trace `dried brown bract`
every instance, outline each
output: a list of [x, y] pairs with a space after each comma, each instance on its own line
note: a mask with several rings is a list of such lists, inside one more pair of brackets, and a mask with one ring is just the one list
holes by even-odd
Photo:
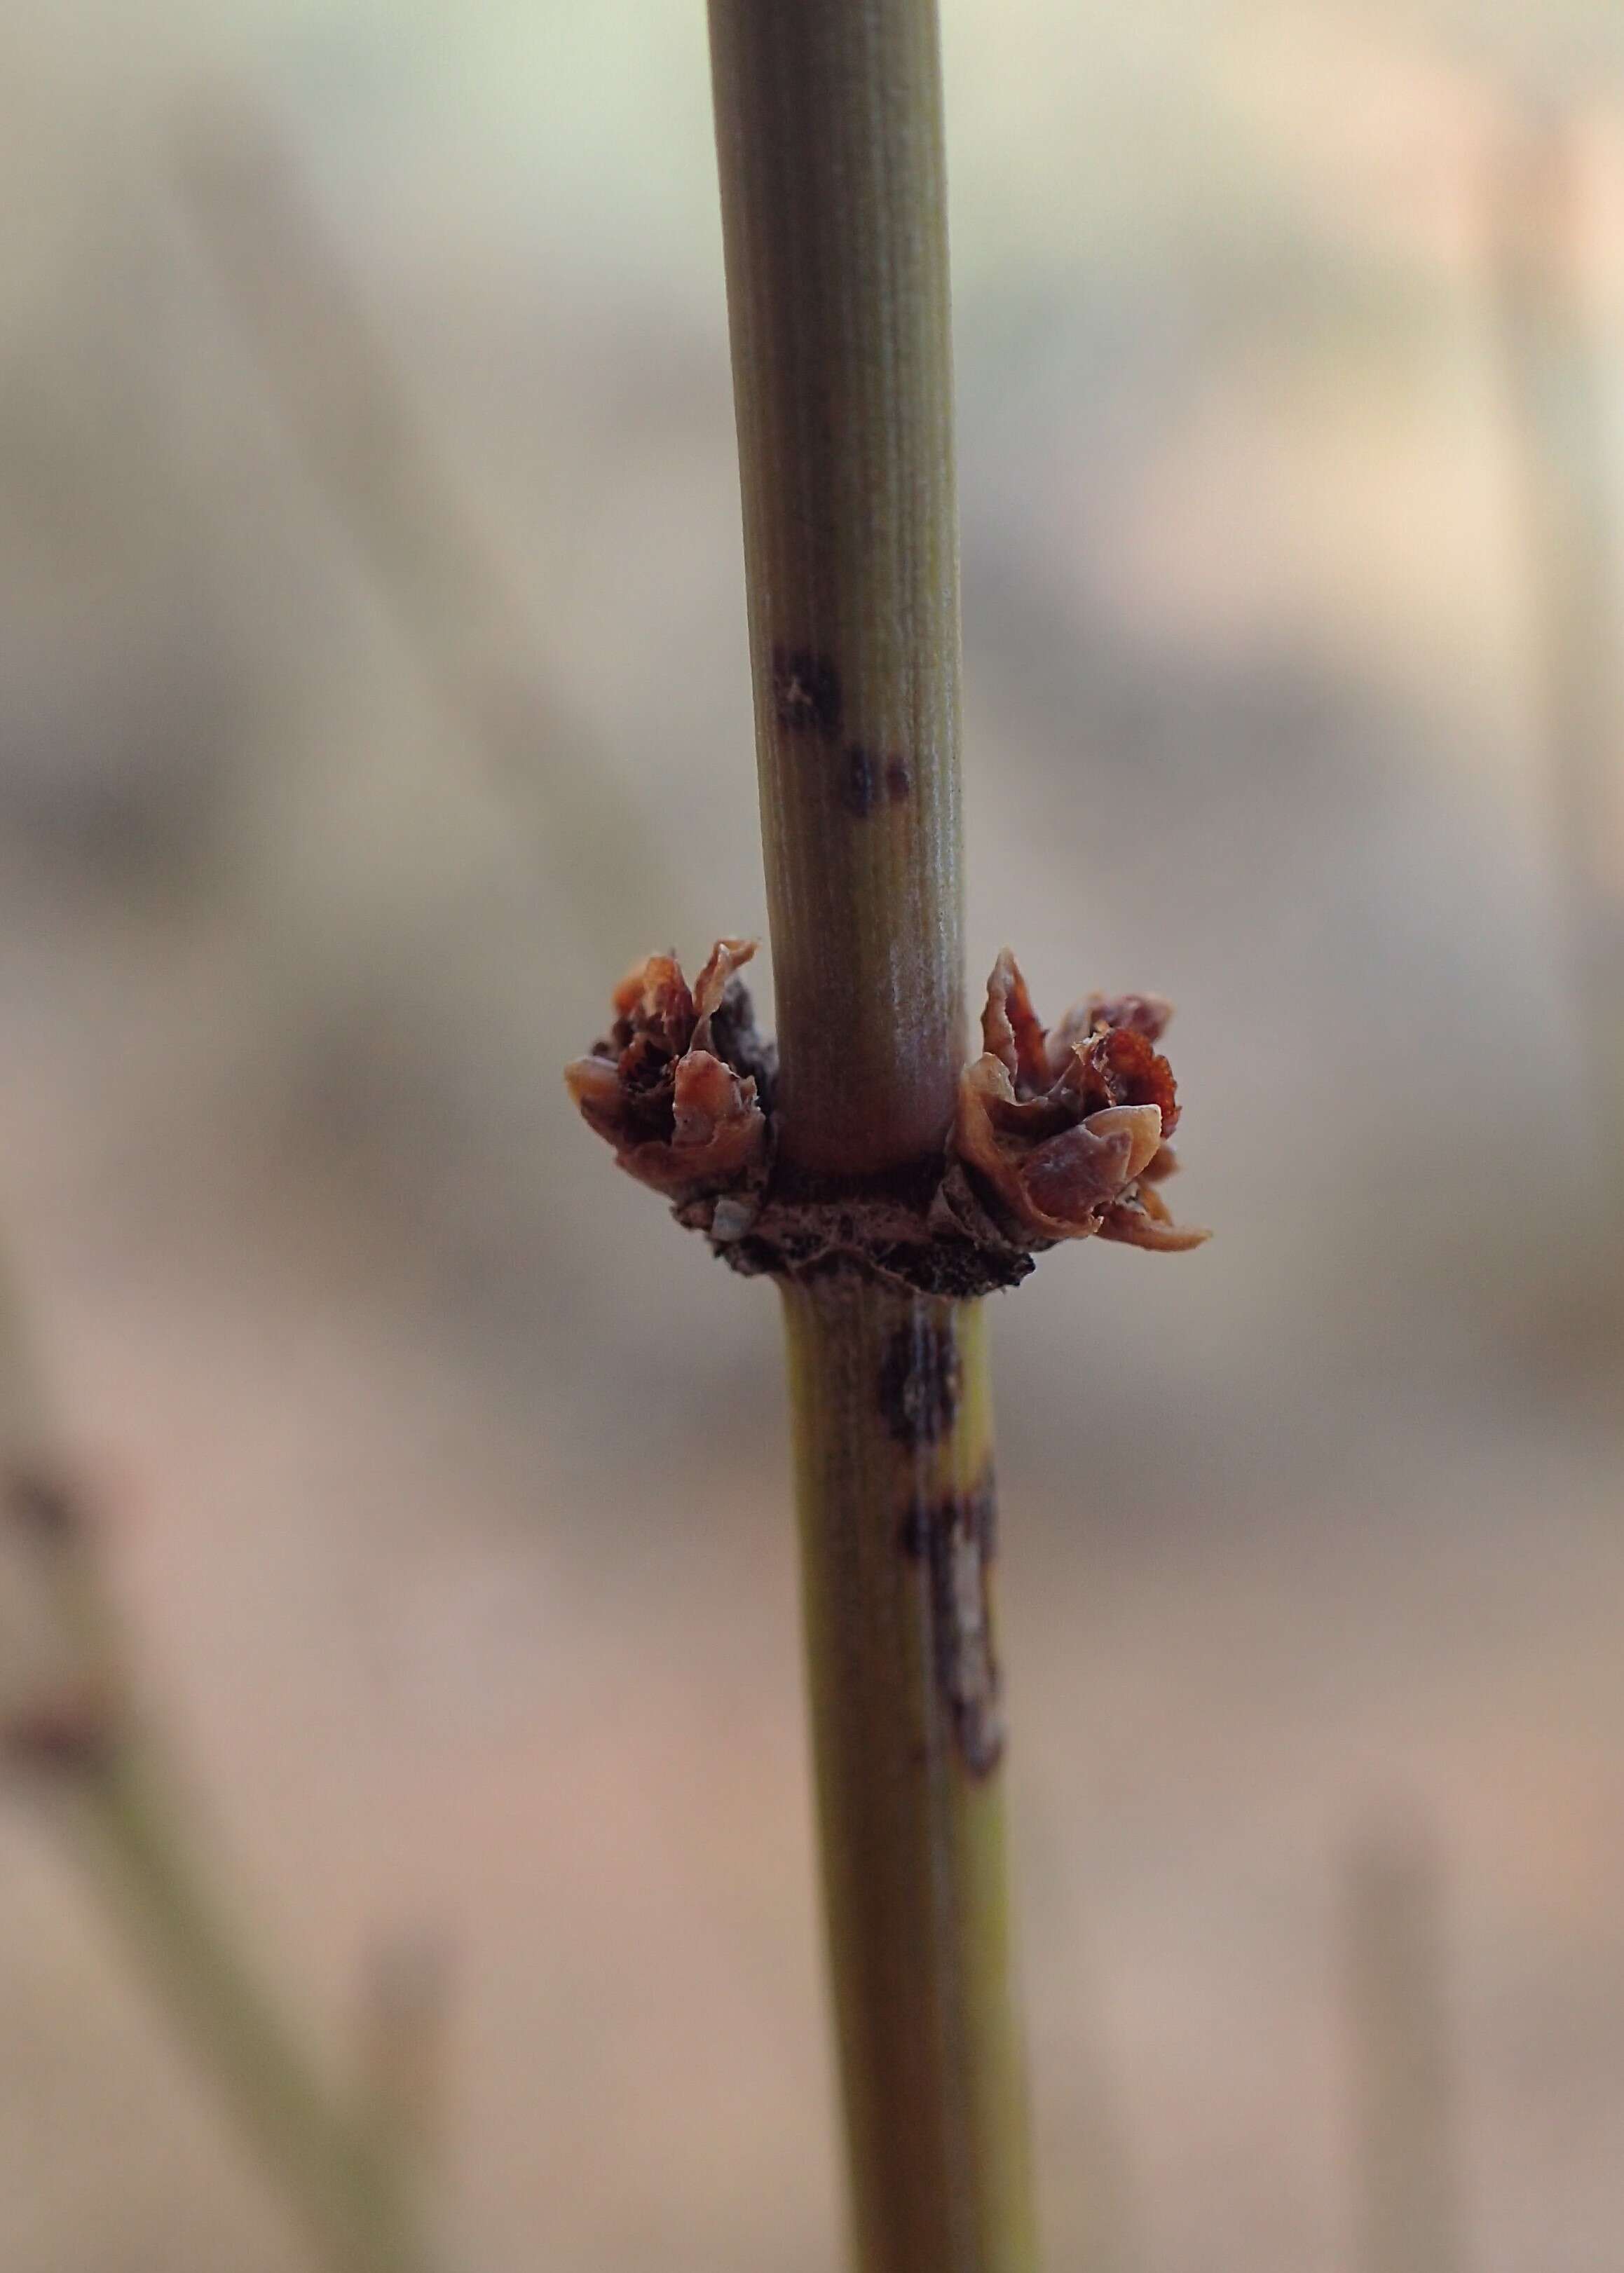
[[748, 994], [735, 974], [755, 952], [755, 941], [719, 940], [690, 992], [674, 955], [652, 955], [627, 976], [613, 997], [615, 1017], [610, 1034], [566, 1069], [568, 1086], [588, 1124], [613, 1145], [618, 1166], [679, 1204], [744, 1188], [763, 1175], [768, 1146], [765, 1090], [771, 1081], [772, 1054], [756, 1034]]
[[981, 1056], [964, 1071], [946, 1152], [871, 1176], [816, 1175], [776, 1166], [771, 1134], [776, 1055], [756, 1031], [748, 995], [737, 976], [755, 943], [720, 940], [690, 992], [673, 955], [650, 956], [618, 986], [612, 1031], [566, 1070], [568, 1087], [588, 1123], [613, 1145], [618, 1164], [671, 1200], [679, 1222], [704, 1233], [713, 1249], [740, 1273], [806, 1280], [849, 1271], [919, 1293], [964, 1300], [1020, 1283], [1039, 1252], [1060, 1241], [1095, 1235], [1165, 1251], [1195, 1247], [1209, 1234], [1174, 1223], [1157, 1187], [1178, 1165], [1167, 1141], [1179, 1117], [1173, 1075], [1156, 1047], [1171, 1008], [1154, 995], [1091, 996], [1048, 1031], [1035, 1015], [1013, 955], [1003, 953], [989, 980]]
[[984, 1052], [962, 1076], [951, 1152], [1004, 1235], [1027, 1248], [1094, 1235], [1169, 1252], [1192, 1248], [1209, 1234], [1175, 1223], [1156, 1186], [1177, 1164], [1166, 1142], [1178, 1121], [1177, 1094], [1170, 1067], [1156, 1048], [1171, 1006], [1154, 996], [1088, 997], [1047, 1031], [1037, 1018], [1014, 956], [1005, 949], [991, 972], [982, 1023]]

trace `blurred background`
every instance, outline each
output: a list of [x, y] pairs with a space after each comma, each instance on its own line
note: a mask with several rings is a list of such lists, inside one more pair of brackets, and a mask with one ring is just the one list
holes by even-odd
[[[703, 10], [663, 0], [477, 8], [402, 0], [14, 1], [0, 19], [0, 1226], [65, 1442], [88, 1479], [146, 1707], [171, 1737], [246, 1930], [336, 2069], [354, 2059], [360, 1981], [402, 1940], [444, 1953], [444, 2223], [468, 2273], [818, 2273], [838, 2262], [841, 2206], [816, 1917], [775, 1298], [719, 1271], [573, 1120], [560, 1077], [635, 956], [763, 931], [737, 496]], [[1624, 2262], [1624, 1246], [1619, 529], [1624, 519], [1624, 26], [1599, 5], [944, 3], [963, 519], [972, 979], [1009, 939], [1049, 1016], [1091, 986], [1166, 990], [1185, 1113], [1178, 1212], [1220, 1234], [1186, 1261], [1097, 1246], [1059, 1256], [996, 1310], [1013, 1833], [1049, 2262], [1060, 2273], [1605, 2273]], [[0, 1794], [0, 2262], [9, 2273], [290, 2273], [310, 2262], [25, 1778]], [[1428, 2267], [1380, 2237], [1384, 2157], [1435, 2135]], [[0, 1594], [0, 1691], [14, 1703], [45, 1645], [18, 1574]]]

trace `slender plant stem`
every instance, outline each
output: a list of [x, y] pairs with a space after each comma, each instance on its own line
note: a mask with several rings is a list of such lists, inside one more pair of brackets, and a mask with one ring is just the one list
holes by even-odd
[[387, 2147], [325, 2082], [242, 1947], [236, 1924], [214, 1899], [194, 1860], [186, 1827], [151, 1744], [137, 1738], [116, 1743], [107, 1759], [74, 1773], [64, 1795], [76, 1849], [171, 2019], [222, 2091], [248, 2141], [323, 2262], [337, 2273], [423, 2273], [430, 2261], [417, 2235], [409, 2192]]
[[[851, 1194], [939, 1167], [964, 1054], [958, 563], [940, 68], [933, 0], [711, 0], [710, 13], [743, 506], [758, 757], [780, 1049], [778, 1174], [813, 1192]], [[1011, 1987], [997, 1670], [990, 1601], [994, 1540], [987, 1336], [980, 1308], [896, 1291], [853, 1273], [784, 1287], [826, 1902], [853, 2193], [856, 2261], [864, 2273], [1024, 2273], [1035, 2263], [1025, 2090]]]
[[1616, 781], [1622, 731], [1617, 646], [1620, 574], [1610, 464], [1608, 356], [1582, 305], [1578, 274], [1584, 211], [1574, 117], [1529, 105], [1500, 153], [1491, 184], [1492, 279], [1533, 645], [1539, 730], [1544, 739], [1562, 890], [1560, 913], [1569, 934], [1585, 1050], [1585, 1075], [1598, 1130], [1613, 1252], [1624, 1239], [1624, 819]]
[[940, 1152], [965, 1054], [959, 777], [959, 621], [944, 173], [935, 10], [929, 0], [711, 0], [710, 21], [742, 494], [761, 799], [780, 1054], [780, 1145], [789, 1161], [818, 1170], [874, 1170]]
[[362, 1983], [360, 2075], [369, 2128], [404, 2188], [420, 2202], [443, 2172], [448, 2158], [451, 1983], [447, 1948], [440, 1938], [421, 1932], [380, 1939], [366, 1955]]
[[63, 1464], [42, 1450], [55, 1441], [13, 1290], [0, 1277], [0, 1497], [11, 1519], [32, 1539], [46, 1586], [46, 1606], [71, 1660], [63, 1692], [0, 1719], [0, 1745], [20, 1769], [44, 1777], [66, 1847], [139, 1964], [169, 2020], [195, 2053], [323, 2265], [335, 2273], [427, 2273], [431, 2255], [419, 2236], [415, 2203], [376, 2128], [327, 2081], [213, 1885], [162, 1744], [134, 1707], [124, 1634], [92, 1519]]
[[[857, 2263], [868, 2273], [1015, 2273], [1035, 2264], [1025, 2082], [1012, 2007], [997, 1676], [992, 1622], [993, 1523], [990, 1390], [983, 1309], [838, 1283], [786, 1291], [808, 1662], [826, 1901], [852, 2166]], [[876, 1397], [876, 1381], [900, 1387], [898, 1352], [918, 1348], [938, 1384], [956, 1355], [959, 1394], [952, 1422], [937, 1436], [896, 1429], [896, 1407]]]
[[[177, 184], [297, 448], [440, 700], [495, 784], [544, 823], [555, 878], [584, 934], [608, 946], [612, 911], [625, 902], [680, 911], [680, 889], [644, 814], [625, 793], [598, 738], [561, 703], [545, 672], [536, 611], [515, 583], [451, 468], [443, 461], [295, 166], [263, 116], [251, 108], [188, 121], [176, 147]], [[605, 896], [598, 880], [613, 873], [620, 893]]]
[[1357, 2153], [1357, 2264], [1360, 2273], [1462, 2273], [1465, 2262], [1454, 2140], [1453, 2078], [1445, 1984], [1443, 1908], [1439, 1860], [1432, 1840], [1406, 1824], [1365, 1834], [1350, 1858], [1347, 1899], [1347, 1966]]

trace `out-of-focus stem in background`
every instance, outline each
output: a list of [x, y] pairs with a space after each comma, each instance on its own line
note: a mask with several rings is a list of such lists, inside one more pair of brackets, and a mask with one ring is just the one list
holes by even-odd
[[351, 541], [437, 697], [496, 785], [534, 829], [583, 939], [594, 949], [623, 949], [622, 908], [662, 908], [679, 929], [681, 892], [643, 812], [623, 790], [599, 738], [563, 704], [549, 682], [537, 607], [520, 590], [456, 478], [438, 454], [310, 193], [265, 117], [252, 108], [188, 120], [176, 144], [177, 183], [239, 325], [313, 479]]
[[370, 2110], [349, 2104], [304, 2040], [215, 1888], [174, 1765], [139, 1708], [94, 1515], [60, 1450], [13, 1288], [0, 1285], [0, 1519], [24, 1551], [59, 1662], [42, 1688], [0, 1699], [0, 1759], [13, 1779], [34, 1783], [71, 1857], [151, 1987], [329, 2273], [428, 2273], [432, 2262], [412, 2189], [402, 2183], [397, 2150]]
[[1492, 150], [1489, 201], [1492, 276], [1530, 622], [1538, 726], [1545, 745], [1562, 901], [1611, 1222], [1613, 1270], [1624, 1249], [1624, 687], [1620, 687], [1624, 590], [1606, 404], [1617, 389], [1612, 358], [1584, 299], [1584, 246], [1587, 221], [1582, 139], [1572, 110], [1526, 101]]
[[1357, 1838], [1349, 1858], [1345, 1896], [1346, 1988], [1354, 2121], [1357, 2273], [1466, 2273], [1455, 2134], [1454, 2079], [1447, 1999], [1441, 1865], [1432, 1840], [1415, 1823], [1395, 1821], [1372, 1826]]
[[359, 2015], [359, 2077], [364, 2109], [381, 2153], [393, 2160], [397, 2183], [421, 2202], [445, 2174], [449, 2139], [451, 1954], [441, 1937], [420, 1932], [378, 1936], [365, 1955]]

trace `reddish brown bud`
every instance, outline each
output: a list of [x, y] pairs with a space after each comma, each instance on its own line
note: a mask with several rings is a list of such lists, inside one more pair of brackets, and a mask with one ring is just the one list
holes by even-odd
[[1011, 1230], [1026, 1245], [1095, 1234], [1164, 1251], [1199, 1245], [1208, 1234], [1174, 1225], [1154, 1184], [1177, 1165], [1164, 1141], [1177, 1122], [1178, 1108], [1171, 1068], [1153, 1046], [1172, 1013], [1157, 996], [1090, 997], [1047, 1032], [1036, 1016], [1015, 957], [1005, 949], [991, 973], [982, 1024], [985, 1052], [961, 1076], [952, 1146], [958, 1159], [978, 1178]]
[[613, 994], [615, 1021], [610, 1034], [566, 1069], [566, 1084], [588, 1124], [613, 1145], [619, 1166], [678, 1203], [739, 1188], [763, 1171], [768, 1128], [759, 1084], [771, 1074], [771, 1054], [756, 1037], [748, 996], [735, 974], [755, 952], [754, 941], [725, 939], [718, 941], [690, 993], [674, 956], [653, 955], [627, 976]]
[[720, 940], [690, 989], [673, 955], [650, 956], [616, 988], [612, 1031], [567, 1070], [568, 1084], [585, 1121], [612, 1144], [620, 1166], [672, 1200], [678, 1221], [704, 1233], [714, 1250], [740, 1272], [806, 1279], [848, 1270], [921, 1293], [966, 1299], [1021, 1281], [1044, 1247], [1092, 1235], [1169, 1252], [1199, 1244], [1208, 1234], [1173, 1223], [1157, 1187], [1178, 1165], [1167, 1139], [1179, 1119], [1173, 1072], [1156, 1047], [1171, 1008], [1155, 995], [1090, 996], [1046, 1031], [1007, 949], [994, 966], [982, 1024], [984, 1054], [962, 1073], [947, 1157], [925, 1157], [891, 1178], [811, 1179], [775, 1165], [771, 1135], [777, 1060], [757, 1031], [739, 971], [755, 951], [752, 941]]

